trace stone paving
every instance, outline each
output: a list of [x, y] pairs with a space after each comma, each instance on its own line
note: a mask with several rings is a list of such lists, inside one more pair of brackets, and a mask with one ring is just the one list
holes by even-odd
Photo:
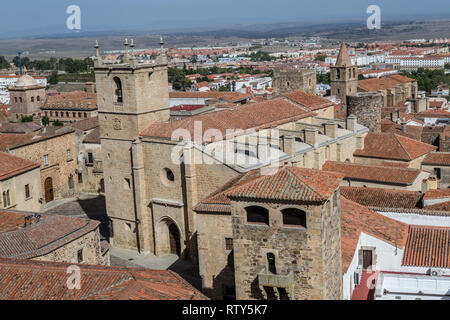
[[[198, 273], [198, 268], [188, 261], [180, 259], [175, 255], [156, 256], [152, 254], [140, 254], [136, 251], [112, 247], [110, 251], [111, 266], [117, 266], [154, 269], [163, 270], [171, 270], [177, 273], [198, 289], [201, 289], [201, 279]], [[108, 226], [109, 220], [107, 216], [106, 209], [105, 199], [103, 195], [83, 193], [77, 198], [63, 199], [53, 201], [45, 205], [43, 212], [47, 214], [57, 214], [82, 218], [87, 218], [101, 222], [100, 229], [100, 233], [103, 240], [109, 241]]]

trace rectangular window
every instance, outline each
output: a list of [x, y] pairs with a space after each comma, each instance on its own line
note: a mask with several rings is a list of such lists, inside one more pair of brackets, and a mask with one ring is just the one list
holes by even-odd
[[83, 181], [82, 173], [78, 173], [78, 183], [82, 183]]
[[83, 253], [84, 249], [82, 248], [78, 250], [77, 253], [77, 262], [80, 263], [84, 262], [84, 251]]
[[232, 251], [233, 249], [233, 239], [231, 238], [225, 238], [225, 249], [228, 251]]
[[94, 161], [93, 157], [93, 153], [89, 152], [88, 155], [88, 164], [93, 164]]
[[49, 164], [49, 159], [48, 155], [44, 155], [43, 160], [43, 162], [44, 166], [48, 166]]
[[67, 149], [66, 153], [67, 157], [67, 161], [71, 161], [72, 160], [71, 155], [71, 150], [69, 149]]
[[31, 197], [30, 191], [30, 187], [28, 183], [26, 186], [25, 184], [25, 198], [27, 199]]
[[10, 199], [10, 194], [9, 190], [5, 190], [7, 191], [4, 191], [2, 195], [3, 195], [3, 200], [4, 208], [8, 208], [11, 204]]

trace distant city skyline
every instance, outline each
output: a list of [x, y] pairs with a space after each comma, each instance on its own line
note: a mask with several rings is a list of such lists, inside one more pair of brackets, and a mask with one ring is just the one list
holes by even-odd
[[278, 23], [282, 22], [311, 23], [321, 23], [351, 20], [356, 21], [364, 21], [367, 17], [366, 10], [369, 5], [377, 5], [381, 7], [382, 19], [390, 20], [431, 16], [450, 16], [450, 8], [447, 0], [428, 0], [425, 7], [422, 0], [409, 0], [384, 1], [376, 0], [345, 0], [341, 1], [329, 0], [316, 1], [294, 0], [230, 0], [221, 2], [217, 0], [128, 0], [123, 2], [100, 0], [42, 0], [38, 1], [17, 2], [11, 1], [6, 4], [7, 12], [11, 13], [3, 16], [0, 22], [0, 38], [24, 37], [53, 34], [59, 34], [69, 32], [66, 26], [66, 21], [69, 16], [65, 10], [71, 5], [78, 5], [81, 9], [81, 32], [113, 31], [138, 29], [143, 30], [173, 29], [180, 28], [201, 28], [241, 24]]

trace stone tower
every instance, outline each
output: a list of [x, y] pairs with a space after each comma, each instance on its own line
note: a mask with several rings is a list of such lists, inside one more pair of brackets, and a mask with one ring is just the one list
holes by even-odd
[[358, 78], [357, 67], [353, 65], [345, 43], [342, 43], [338, 57], [335, 66], [330, 68], [330, 75], [331, 95], [336, 97], [340, 99], [342, 104], [346, 106], [346, 97], [350, 94], [356, 93], [358, 85]]
[[229, 191], [227, 195], [231, 200], [236, 299], [256, 299], [289, 299], [293, 300], [318, 299], [342, 299], [342, 262], [341, 251], [339, 185], [341, 177], [337, 174], [317, 170], [294, 167], [285, 167], [272, 176], [264, 176]]
[[[94, 66], [98, 99], [98, 109], [105, 184], [105, 192], [107, 212], [112, 222], [112, 239], [115, 246], [143, 251], [149, 251], [148, 247], [143, 245], [145, 232], [144, 214], [140, 198], [143, 181], [137, 181], [136, 175], [143, 166], [142, 152], [136, 156], [136, 148], [140, 146], [138, 137], [140, 132], [156, 121], [165, 121], [169, 119], [169, 102], [167, 64], [167, 59], [162, 49], [161, 54], [153, 64], [139, 64], [134, 55], [134, 43], [124, 39], [125, 52], [122, 63], [116, 64], [105, 64], [99, 54], [98, 42], [96, 45], [97, 52]], [[131, 55], [128, 48], [131, 47]]]
[[381, 110], [384, 104], [384, 99], [382, 93], [378, 92], [361, 92], [357, 93], [351, 94], [347, 97], [347, 115], [354, 114], [357, 118], [357, 122], [361, 124], [370, 129], [371, 132], [381, 132]]
[[30, 115], [38, 119], [40, 118], [41, 110], [40, 108], [44, 105], [46, 98], [46, 91], [45, 86], [40, 84], [32, 77], [28, 75], [22, 75], [14, 86], [10, 86], [8, 90], [10, 94], [11, 114], [12, 121], [20, 120], [21, 116]]
[[273, 95], [276, 96], [290, 92], [296, 90], [301, 90], [308, 93], [312, 94], [316, 94], [316, 74], [314, 70], [298, 69], [293, 69], [289, 70], [274, 70], [273, 87]]

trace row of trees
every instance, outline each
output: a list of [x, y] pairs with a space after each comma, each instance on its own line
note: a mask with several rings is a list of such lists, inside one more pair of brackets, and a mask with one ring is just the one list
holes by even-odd
[[437, 89], [438, 85], [445, 85], [450, 86], [450, 74], [445, 74], [445, 70], [433, 70], [420, 68], [416, 71], [408, 72], [404, 72], [401, 74], [411, 78], [417, 79], [419, 90], [425, 91], [429, 93], [433, 90]]
[[[47, 60], [32, 60], [28, 57], [22, 57], [22, 66], [25, 66], [29, 70], [33, 69], [36, 70], [59, 70], [64, 71], [70, 73], [76, 73], [89, 72], [91, 67], [93, 67], [93, 60], [89, 58], [82, 59], [62, 58], [58, 59], [53, 57]], [[13, 58], [13, 62], [16, 67], [19, 67], [19, 57], [17, 56]]]

